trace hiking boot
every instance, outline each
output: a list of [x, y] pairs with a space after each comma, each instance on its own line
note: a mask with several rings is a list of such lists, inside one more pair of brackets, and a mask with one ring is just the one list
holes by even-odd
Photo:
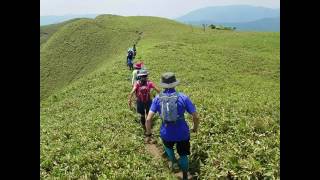
[[163, 149], [162, 158], [167, 158], [167, 154]]
[[158, 142], [152, 137], [145, 137], [144, 140], [145, 143], [148, 144], [155, 144]]
[[176, 172], [180, 170], [178, 165], [177, 161], [169, 161], [168, 164], [170, 170], [174, 172]]
[[174, 174], [176, 175], [178, 179], [183, 180], [189, 180], [193, 179], [193, 176], [188, 172], [184, 172], [180, 171], [177, 173]]
[[188, 180], [188, 173], [187, 172], [183, 172], [183, 176], [182, 179], [184, 180]]

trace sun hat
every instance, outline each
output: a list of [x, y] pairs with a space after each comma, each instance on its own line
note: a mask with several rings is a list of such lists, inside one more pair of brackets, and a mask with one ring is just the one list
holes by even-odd
[[176, 80], [175, 74], [172, 72], [165, 72], [167, 73], [163, 73], [161, 77], [161, 81], [159, 85], [163, 88], [172, 88], [178, 85], [181, 82], [178, 80]]
[[136, 63], [135, 65], [134, 63], [134, 68], [137, 69], [141, 69], [142, 67], [142, 63]]
[[147, 76], [148, 75], [148, 71], [144, 69], [142, 71], [141, 69], [137, 75], [138, 76]]

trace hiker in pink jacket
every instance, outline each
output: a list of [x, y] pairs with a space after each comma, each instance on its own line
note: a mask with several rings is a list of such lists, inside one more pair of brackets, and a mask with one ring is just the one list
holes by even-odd
[[135, 94], [137, 99], [136, 103], [137, 107], [137, 111], [141, 116], [140, 121], [145, 133], [146, 129], [145, 124], [145, 120], [150, 108], [152, 102], [151, 95], [150, 93], [152, 89], [155, 89], [159, 94], [161, 90], [157, 87], [156, 87], [154, 83], [148, 80], [148, 74], [147, 70], [140, 70], [138, 74], [139, 80], [135, 82], [132, 90], [129, 95], [128, 102], [130, 109], [132, 106], [132, 97], [134, 92]]

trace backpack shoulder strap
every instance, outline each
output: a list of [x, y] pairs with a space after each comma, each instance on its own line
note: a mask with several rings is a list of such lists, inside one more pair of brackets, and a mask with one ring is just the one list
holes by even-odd
[[183, 107], [186, 108], [186, 104], [184, 100], [181, 95], [181, 92], [180, 94], [177, 90], [176, 93], [177, 97], [178, 95], [177, 102], [180, 97], [183, 103]]
[[138, 80], [136, 81], [137, 87], [137, 89], [141, 87], [141, 85], [140, 80]]
[[164, 92], [165, 91], [161, 91], [159, 94], [159, 98], [161, 99], [162, 97], [166, 96]]

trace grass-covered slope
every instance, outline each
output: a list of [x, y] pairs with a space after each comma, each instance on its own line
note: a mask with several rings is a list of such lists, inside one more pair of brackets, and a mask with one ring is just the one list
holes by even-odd
[[[195, 104], [201, 119], [199, 132], [191, 136], [190, 171], [200, 179], [216, 179], [231, 174], [242, 179], [250, 177], [260, 178], [266, 177], [279, 179], [279, 142], [280, 100], [279, 43], [279, 33], [250, 33], [227, 31], [204, 31], [161, 18], [145, 17], [100, 16], [94, 20], [83, 20], [74, 22], [65, 26], [55, 33], [46, 43], [42, 56], [50, 57], [41, 66], [43, 76], [43, 67], [48, 72], [56, 72], [48, 74], [47, 79], [41, 81], [43, 90], [55, 87], [56, 91], [44, 98], [41, 102], [41, 151], [40, 178], [82, 178], [87, 179], [97, 177], [101, 179], [147, 179], [151, 177], [155, 179], [174, 179], [173, 175], [162, 161], [156, 161], [145, 149], [141, 127], [135, 122], [138, 118], [135, 112], [130, 111], [127, 106], [127, 96], [131, 87], [129, 78], [131, 74], [127, 69], [124, 63], [127, 48], [135, 40], [141, 38], [137, 46], [138, 54], [137, 59], [143, 59], [150, 72], [150, 79], [159, 84], [160, 74], [166, 71], [173, 71], [182, 82], [176, 89], [189, 95]], [[159, 132], [160, 120], [156, 117], [154, 131], [158, 138]], [[79, 73], [76, 68], [81, 61], [88, 70]], [[73, 50], [68, 51], [61, 47], [68, 47], [66, 42], [75, 43]], [[64, 80], [63, 89], [57, 86]], [[52, 64], [56, 58], [60, 59], [57, 64]], [[69, 79], [74, 80], [69, 84]]]
[[112, 20], [117, 21], [116, 19], [120, 19], [122, 26], [116, 26], [116, 24], [111, 21], [104, 22], [109, 17], [103, 18], [102, 16], [95, 19], [79, 19], [65, 24], [53, 33], [42, 45], [40, 51], [41, 92], [41, 99], [47, 97], [55, 91], [64, 87], [74, 80], [83, 76], [93, 71], [102, 64], [109, 61], [116, 55], [126, 53], [125, 48], [134, 43], [139, 37], [139, 33], [134, 27], [128, 28], [125, 26], [127, 23], [125, 18], [113, 16]]
[[74, 19], [60, 23], [49, 25], [40, 26], [40, 45], [44, 44], [52, 35], [62, 27], [65, 25], [74, 21], [76, 21], [79, 19]]

